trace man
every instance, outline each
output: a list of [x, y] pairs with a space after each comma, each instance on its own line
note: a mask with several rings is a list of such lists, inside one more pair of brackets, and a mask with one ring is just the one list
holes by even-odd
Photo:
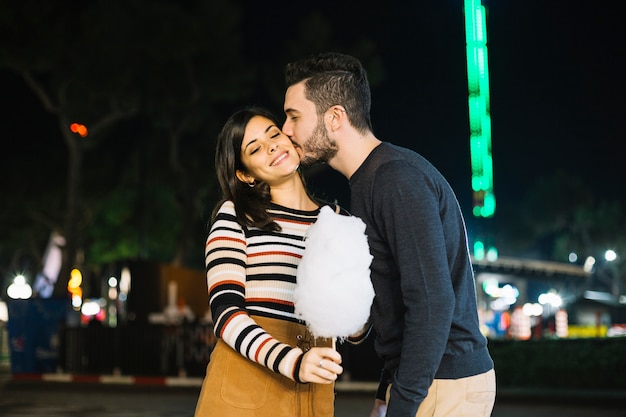
[[371, 313], [372, 322], [377, 334], [375, 349], [383, 361], [389, 385], [385, 395], [388, 417], [439, 416], [490, 416], [495, 400], [495, 374], [485, 338], [479, 329], [474, 277], [468, 249], [465, 223], [454, 192], [439, 171], [418, 153], [379, 140], [373, 133], [370, 118], [371, 95], [366, 73], [358, 59], [343, 54], [327, 53], [286, 65], [287, 87], [284, 106], [286, 120], [282, 130], [303, 150], [302, 164], [324, 162], [344, 175], [351, 184], [351, 212], [365, 221], [372, 256], [371, 277], [376, 294]]

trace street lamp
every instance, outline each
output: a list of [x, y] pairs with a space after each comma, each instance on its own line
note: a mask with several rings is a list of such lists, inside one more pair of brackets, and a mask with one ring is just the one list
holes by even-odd
[[26, 281], [25, 277], [20, 274], [15, 277], [12, 284], [7, 288], [7, 294], [10, 298], [15, 299], [29, 299], [32, 295], [32, 289], [30, 285]]
[[617, 255], [615, 251], [611, 249], [608, 250], [607, 249], [604, 256], [606, 261], [611, 262], [615, 261], [617, 259]]
[[621, 292], [619, 271], [617, 267], [616, 262], [618, 258], [617, 253], [611, 249], [605, 250], [604, 259], [609, 263], [611, 272], [611, 276], [612, 292], [613, 296], [618, 300], [620, 300]]

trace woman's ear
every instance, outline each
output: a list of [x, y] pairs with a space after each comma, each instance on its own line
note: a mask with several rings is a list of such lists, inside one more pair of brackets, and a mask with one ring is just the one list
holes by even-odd
[[236, 173], [237, 178], [242, 182], [248, 184], [248, 185], [256, 183], [255, 182], [255, 178], [250, 175], [240, 170], [237, 170]]

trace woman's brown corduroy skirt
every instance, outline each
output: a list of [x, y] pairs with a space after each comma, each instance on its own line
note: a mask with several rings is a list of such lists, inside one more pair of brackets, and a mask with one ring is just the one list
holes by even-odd
[[[195, 412], [196, 417], [334, 417], [334, 384], [300, 384], [246, 358], [227, 345], [222, 339], [218, 339], [210, 358]], [[292, 346], [301, 346], [303, 340], [313, 340], [305, 326], [287, 321], [254, 316], [254, 320], [270, 334], [277, 339]], [[329, 339], [317, 339], [310, 345], [331, 347], [333, 342]]]

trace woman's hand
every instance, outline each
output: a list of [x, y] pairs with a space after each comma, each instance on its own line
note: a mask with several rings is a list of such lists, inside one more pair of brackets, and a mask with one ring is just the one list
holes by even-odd
[[313, 347], [304, 354], [300, 368], [299, 379], [304, 382], [327, 384], [334, 382], [343, 371], [343, 367], [340, 365], [342, 360], [341, 356], [335, 349], [327, 347]]

